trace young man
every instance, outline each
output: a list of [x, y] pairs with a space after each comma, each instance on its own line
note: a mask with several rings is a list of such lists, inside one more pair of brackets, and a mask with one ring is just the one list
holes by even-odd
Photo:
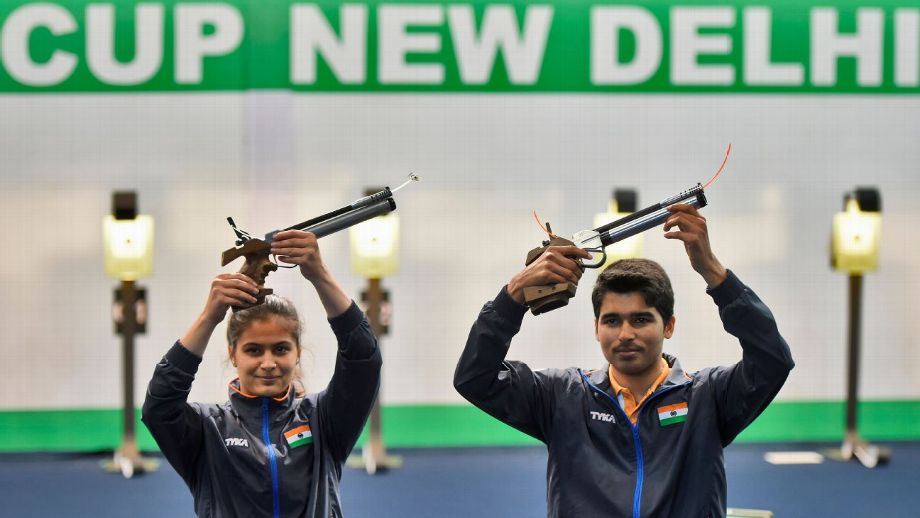
[[548, 446], [547, 491], [548, 517], [710, 517], [726, 515], [726, 482], [722, 450], [775, 398], [793, 366], [789, 348], [778, 332], [771, 312], [749, 288], [719, 263], [710, 247], [705, 219], [690, 205], [675, 205], [664, 227], [666, 238], [683, 241], [693, 269], [703, 276], [726, 330], [740, 340], [743, 358], [735, 365], [686, 373], [675, 357], [662, 353], [663, 341], [674, 333], [673, 294], [668, 277], [658, 264], [641, 258], [615, 262], [599, 276], [593, 294], [596, 336], [607, 363], [593, 372], [575, 368], [534, 371], [521, 362], [504, 361], [513, 336], [519, 331], [525, 312], [523, 288], [579, 280], [582, 271], [576, 260], [589, 255], [576, 247], [550, 247], [541, 257], [512, 278], [493, 301], [486, 303], [473, 327], [455, 373], [454, 386], [469, 401], [496, 418], [544, 442]]

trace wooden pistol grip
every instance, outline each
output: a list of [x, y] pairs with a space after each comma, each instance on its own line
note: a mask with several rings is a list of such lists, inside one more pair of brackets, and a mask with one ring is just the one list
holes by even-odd
[[265, 297], [273, 293], [273, 289], [268, 289], [260, 287], [259, 292], [256, 296], [256, 302], [250, 306], [242, 307], [244, 306], [231, 306], [232, 311], [236, 312], [243, 309], [246, 309], [246, 307], [253, 307], [261, 304], [265, 302]]
[[524, 288], [523, 292], [525, 303], [531, 310], [532, 314], [537, 315], [565, 306], [568, 302], [576, 293], [577, 286], [572, 283], [558, 283], [553, 285], [537, 286]]
[[529, 265], [542, 255], [550, 246], [575, 246], [574, 242], [564, 238], [558, 237], [554, 237], [547, 241], [544, 241], [544, 245], [533, 249], [529, 251], [525, 260], [525, 266]]
[[[575, 295], [577, 286], [569, 282], [540, 286], [535, 286], [524, 288], [523, 292], [525, 303], [531, 310], [532, 314], [537, 315], [562, 307], [568, 304], [569, 299]], [[574, 246], [574, 242], [560, 237], [553, 237], [549, 241], [545, 241], [543, 246], [532, 249], [527, 256], [525, 265], [529, 265], [542, 255], [550, 246]]]
[[525, 262], [525, 266], [527, 266], [534, 262], [535, 260], [545, 252], [548, 246], [541, 246], [543, 247], [538, 247], [531, 250], [527, 254]]
[[277, 270], [278, 266], [274, 263], [270, 261], [267, 255], [250, 254], [246, 256], [246, 260], [241, 268], [238, 272], [250, 277], [261, 289], [268, 274]]
[[262, 240], [256, 239], [250, 239], [241, 246], [226, 250], [222, 253], [221, 260], [221, 266], [225, 266], [240, 257], [244, 256], [248, 256], [252, 254], [263, 254], [267, 257], [270, 250], [270, 245]]
[[[250, 239], [241, 246], [223, 251], [221, 258], [221, 266], [225, 266], [240, 257], [244, 257], [245, 261], [239, 271], [254, 281], [259, 287], [259, 292], [256, 296], [257, 300], [254, 306], [263, 303], [265, 296], [273, 293], [273, 289], [266, 289], [263, 285], [268, 274], [277, 270], [278, 266], [269, 259], [271, 246], [264, 241], [257, 239]], [[237, 311], [243, 308], [234, 306], [232, 310]]]

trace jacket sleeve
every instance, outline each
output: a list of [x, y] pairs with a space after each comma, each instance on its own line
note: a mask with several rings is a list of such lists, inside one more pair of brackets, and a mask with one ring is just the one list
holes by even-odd
[[713, 369], [710, 373], [714, 386], [722, 444], [727, 445], [764, 410], [780, 390], [794, 365], [789, 347], [779, 332], [772, 313], [753, 291], [743, 283], [730, 271], [727, 280], [709, 292], [718, 307], [721, 320], [726, 331], [739, 339], [742, 350], [742, 360], [733, 366]]
[[527, 308], [514, 301], [503, 287], [494, 300], [486, 303], [472, 327], [465, 347], [456, 367], [454, 377], [454, 387], [468, 401], [495, 418], [543, 442], [547, 442], [552, 419], [553, 387], [552, 378], [543, 371], [532, 371], [525, 363], [505, 360], [513, 336], [519, 332]]
[[142, 419], [167, 460], [187, 483], [192, 484], [198, 456], [202, 449], [203, 432], [202, 417], [187, 401], [193, 379], [201, 360], [185, 348], [177, 341], [157, 365], [152, 378], [149, 384], [142, 410]]
[[338, 351], [333, 376], [327, 388], [318, 396], [318, 408], [320, 424], [324, 432], [324, 438], [336, 459], [344, 461], [352, 450], [369, 416], [379, 388], [382, 359], [376, 339], [365, 316], [354, 302], [343, 314], [328, 320], [337, 339]]

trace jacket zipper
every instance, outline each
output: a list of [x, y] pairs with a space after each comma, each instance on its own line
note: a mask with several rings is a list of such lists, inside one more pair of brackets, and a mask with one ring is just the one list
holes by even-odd
[[268, 398], [262, 397], [262, 432], [263, 438], [268, 454], [271, 471], [273, 506], [273, 518], [280, 518], [280, 501], [277, 462], [274, 449], [270, 441], [269, 426], [269, 403]]
[[[638, 425], [633, 425], [631, 421], [619, 404], [611, 395], [595, 386], [588, 378], [583, 371], [579, 370], [580, 374], [589, 387], [597, 393], [602, 395], [608, 400], [626, 420], [632, 432], [634, 445], [637, 455], [637, 479], [633, 505], [633, 518], [640, 518], [641, 506], [641, 499], [644, 477], [644, 456], [641, 444]], [[651, 401], [668, 392], [682, 386], [686, 385], [689, 381], [682, 384], [668, 387], [652, 395], [642, 403], [638, 410], [640, 414], [643, 408], [647, 406]]]

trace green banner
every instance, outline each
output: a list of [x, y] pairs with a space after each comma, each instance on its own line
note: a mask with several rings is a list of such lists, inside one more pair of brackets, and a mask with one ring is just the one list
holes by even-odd
[[288, 0], [162, 1], [100, 0], [4, 1], [0, 5], [0, 92], [234, 91], [252, 89], [284, 89], [325, 92], [571, 92], [920, 94], [920, 7], [915, 0], [817, 2], [813, 0], [653, 2], [554, 0], [548, 2], [475, 0], [464, 2], [407, 1], [307, 2]]

